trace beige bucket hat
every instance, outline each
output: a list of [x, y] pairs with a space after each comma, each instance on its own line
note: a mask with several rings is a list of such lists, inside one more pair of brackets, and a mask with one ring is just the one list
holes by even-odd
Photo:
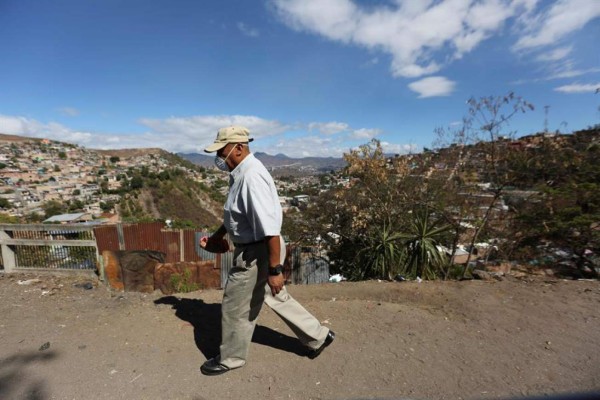
[[210, 145], [203, 150], [208, 153], [217, 151], [224, 147], [229, 143], [246, 143], [250, 142], [254, 140], [253, 138], [249, 138], [249, 130], [242, 126], [231, 126], [219, 129], [217, 136], [213, 144]]

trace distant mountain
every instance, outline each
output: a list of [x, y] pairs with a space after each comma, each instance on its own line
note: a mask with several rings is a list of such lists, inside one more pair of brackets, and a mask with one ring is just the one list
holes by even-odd
[[177, 155], [199, 166], [208, 167], [214, 166], [214, 156], [212, 156], [196, 153], [177, 153]]
[[[289, 157], [283, 154], [271, 155], [261, 152], [257, 152], [253, 154], [270, 170], [276, 175], [303, 175], [328, 172], [332, 170], [339, 170], [346, 166], [346, 162], [343, 158], [325, 157], [316, 157], [294, 158]], [[214, 155], [209, 155], [194, 153], [178, 153], [177, 155], [197, 165], [205, 167], [210, 167], [214, 166]]]
[[111, 149], [107, 150], [95, 149], [89, 149], [99, 153], [105, 156], [114, 156], [126, 159], [132, 157], [138, 157], [150, 154], [158, 155], [162, 156], [169, 153], [167, 151], [157, 148], [130, 148], [128, 149]]

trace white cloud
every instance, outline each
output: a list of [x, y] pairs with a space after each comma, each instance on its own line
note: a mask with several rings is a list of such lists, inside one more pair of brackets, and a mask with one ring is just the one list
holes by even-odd
[[54, 122], [50, 122], [45, 124], [33, 119], [17, 116], [12, 116], [0, 115], [0, 133], [19, 135], [36, 138], [44, 138], [79, 144], [87, 144], [92, 143], [93, 135], [88, 132], [76, 131]]
[[310, 135], [308, 136], [282, 139], [265, 151], [272, 154], [282, 153], [294, 158], [309, 157], [341, 157], [343, 153], [349, 150], [347, 143], [339, 137]]
[[513, 81], [512, 84], [518, 85], [546, 81], [569, 78], [574, 78], [588, 74], [600, 72], [600, 68], [575, 69], [572, 61], [566, 61], [559, 63], [551, 63], [545, 68], [546, 72], [544, 77], [532, 79], [521, 79]]
[[45, 123], [29, 118], [18, 116], [14, 116], [0, 115], [0, 133], [12, 134], [35, 138], [42, 138], [84, 146], [88, 148], [101, 149], [132, 148], [140, 148], [159, 147], [167, 150], [171, 150], [169, 138], [162, 135], [148, 133], [139, 135], [123, 134], [98, 133], [75, 130], [58, 123], [52, 122]]
[[545, 80], [562, 79], [567, 78], [571, 78], [591, 73], [600, 72], [600, 68], [578, 69], [574, 69], [574, 68], [571, 62], [567, 62], [567, 63], [561, 66], [556, 67], [549, 75]]
[[291, 125], [286, 125], [274, 120], [266, 120], [256, 116], [234, 115], [220, 115], [211, 116], [174, 117], [163, 119], [151, 119], [145, 118], [138, 120], [141, 124], [151, 129], [152, 133], [169, 139], [162, 140], [170, 151], [202, 151], [209, 144], [213, 142], [219, 129], [226, 126], [235, 125], [241, 125], [247, 127], [250, 132], [250, 137], [254, 138], [258, 138], [280, 134], [291, 128]]
[[509, 18], [526, 15], [533, 10], [538, 0], [496, 0], [396, 1], [383, 5], [360, 6], [355, 0], [271, 0], [275, 12], [280, 19], [293, 29], [318, 34], [330, 40], [346, 44], [351, 44], [392, 55], [391, 74], [397, 77], [417, 77], [438, 72], [447, 61], [459, 58], [471, 51], [487, 38], [499, 32]]
[[61, 114], [72, 117], [78, 116], [80, 114], [79, 110], [76, 109], [72, 107], [63, 107], [58, 110]]
[[350, 136], [352, 139], [363, 140], [369, 140], [379, 135], [382, 132], [378, 129], [370, 129], [363, 128], [355, 130], [354, 130]]
[[256, 28], [252, 28], [241, 22], [238, 22], [237, 25], [238, 29], [245, 35], [251, 37], [257, 37], [259, 36], [259, 32]]
[[330, 122], [324, 123], [312, 122], [308, 124], [308, 130], [312, 131], [316, 130], [323, 134], [327, 135], [331, 135], [350, 130], [349, 129], [349, 125], [345, 123], [337, 122]]
[[532, 82], [545, 81], [557, 79], [572, 78], [599, 71], [600, 68], [577, 68], [575, 59], [569, 58], [573, 53], [574, 45], [566, 43], [573, 38], [573, 34], [583, 28], [591, 21], [600, 17], [600, 1], [592, 0], [557, 0], [550, 2], [540, 2], [543, 6], [535, 13], [531, 13], [521, 16], [518, 20], [521, 28], [520, 37], [512, 48], [516, 52], [538, 53], [532, 59], [541, 63], [545, 76], [531, 80]]
[[406, 154], [414, 152], [417, 150], [417, 146], [413, 144], [394, 144], [386, 142], [381, 142], [382, 150], [383, 148], [384, 153], [389, 154]]
[[566, 46], [568, 47], [563, 47], [555, 49], [549, 52], [538, 55], [536, 58], [537, 61], [546, 62], [558, 61], [563, 59], [570, 54], [572, 50], [572, 46]]
[[[0, 115], [0, 133], [12, 134], [38, 138], [43, 138], [81, 145], [91, 149], [160, 148], [170, 152], [203, 153], [203, 149], [215, 139], [218, 129], [231, 125], [242, 125], [248, 127], [253, 138], [266, 140], [256, 140], [252, 145], [253, 151], [262, 151], [272, 154], [283, 153], [291, 157], [340, 157], [352, 148], [368, 141], [382, 132], [378, 129], [363, 128], [354, 130], [345, 122], [337, 122], [298, 124], [288, 124], [274, 120], [268, 120], [256, 116], [234, 115], [212, 115], [155, 119], [145, 118], [138, 121], [142, 126], [147, 127], [147, 132], [138, 134], [78, 131], [54, 122], [45, 123], [29, 118], [17, 116]], [[306, 130], [316, 130], [318, 134], [306, 134], [302, 136], [290, 137], [289, 132], [299, 132]], [[391, 144], [389, 152], [401, 152], [402, 148]]]
[[44, 123], [30, 118], [0, 115], [0, 133], [12, 134], [38, 138], [45, 138], [82, 145], [87, 147], [100, 149], [121, 148], [144, 148], [157, 147], [173, 152], [202, 152], [205, 147], [214, 141], [219, 128], [231, 125], [244, 125], [251, 131], [251, 137], [258, 138], [280, 134], [291, 128], [276, 121], [268, 120], [253, 116], [212, 116], [174, 117], [162, 120], [156, 119], [140, 119], [140, 123], [151, 130], [142, 134], [129, 134], [97, 133], [77, 131], [54, 122]]
[[600, 82], [594, 84], [573, 84], [565, 85], [555, 88], [554, 90], [559, 92], [571, 94], [576, 93], [593, 93], [600, 89]]
[[455, 87], [455, 82], [441, 76], [433, 76], [410, 83], [408, 86], [412, 91], [419, 93], [419, 98], [446, 96], [450, 95], [453, 91]]
[[320, 135], [305, 135], [301, 137], [286, 137], [278, 140], [275, 144], [260, 148], [260, 151], [264, 151], [271, 154], [282, 153], [294, 158], [305, 157], [340, 157], [351, 149], [368, 142], [381, 133], [380, 129], [367, 128], [353, 129], [349, 124], [342, 122], [312, 122], [305, 125], [300, 125], [295, 128], [302, 130], [306, 129], [310, 132], [316, 131]]
[[600, 17], [600, 1], [594, 0], [558, 0], [554, 4], [539, 15], [523, 20], [525, 27], [530, 31], [518, 40], [514, 47], [515, 50], [520, 50], [531, 49], [543, 46], [553, 45], [564, 38], [571, 33], [582, 28], [590, 21], [596, 18]]

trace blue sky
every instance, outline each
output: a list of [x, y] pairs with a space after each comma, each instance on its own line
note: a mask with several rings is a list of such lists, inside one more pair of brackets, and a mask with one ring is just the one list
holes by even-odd
[[403, 153], [433, 146], [436, 128], [454, 125], [467, 113], [466, 100], [471, 97], [502, 95], [512, 91], [536, 106], [534, 111], [514, 117], [510, 127], [518, 136], [543, 131], [548, 105], [548, 128], [568, 132], [600, 123], [600, 49], [600, 0], [266, 0], [244, 1], [222, 0], [0, 0], [0, 132], [61, 140], [93, 148], [160, 147], [171, 152], [199, 152], [214, 139], [218, 128], [234, 124], [247, 125], [255, 139], [252, 150], [292, 156], [338, 156], [377, 137], [388, 152]]

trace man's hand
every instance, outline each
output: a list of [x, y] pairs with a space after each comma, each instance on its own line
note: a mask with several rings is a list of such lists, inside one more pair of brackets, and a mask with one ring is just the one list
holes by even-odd
[[285, 281], [282, 273], [278, 274], [280, 275], [269, 276], [268, 279], [268, 284], [271, 290], [273, 296], [277, 295], [283, 288]]
[[213, 235], [209, 237], [205, 236], [201, 238], [199, 243], [201, 247], [205, 250], [209, 252], [216, 253], [223, 253], [229, 251], [229, 243], [221, 236], [217, 236]]

